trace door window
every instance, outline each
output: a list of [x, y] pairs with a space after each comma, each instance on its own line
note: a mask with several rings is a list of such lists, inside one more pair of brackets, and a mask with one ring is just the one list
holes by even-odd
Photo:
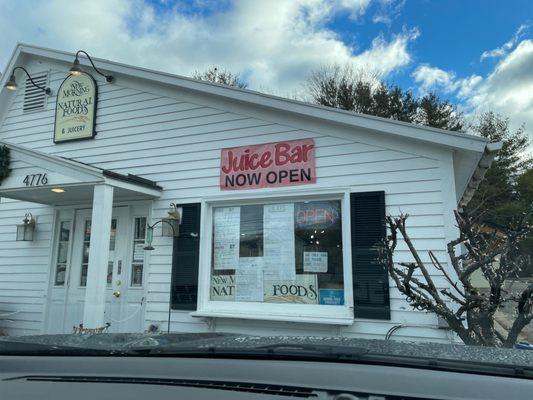
[[68, 251], [70, 240], [71, 224], [70, 220], [60, 222], [56, 260], [56, 266], [54, 284], [56, 286], [64, 286], [66, 278], [67, 263], [68, 257]]
[[81, 266], [80, 285], [81, 287], [85, 287], [87, 282], [87, 273], [88, 269], [89, 251], [90, 242], [91, 228], [91, 221], [86, 219], [85, 223], [83, 239], [82, 248], [82, 262]]
[[[89, 253], [91, 230], [91, 220], [86, 220], [85, 224], [82, 248], [82, 260], [80, 280], [80, 286], [85, 288], [87, 281], [87, 273], [88, 269]], [[117, 227], [117, 219], [113, 218], [111, 222], [110, 242], [109, 247], [110, 251], [115, 251], [115, 246]], [[112, 284], [113, 271], [113, 263], [111, 260], [108, 264], [108, 270], [106, 282], [108, 287]]]
[[136, 217], [134, 220], [134, 226], [133, 249], [132, 259], [131, 278], [130, 283], [132, 287], [138, 287], [142, 286], [143, 282], [144, 256], [144, 249], [146, 230], [146, 217]]

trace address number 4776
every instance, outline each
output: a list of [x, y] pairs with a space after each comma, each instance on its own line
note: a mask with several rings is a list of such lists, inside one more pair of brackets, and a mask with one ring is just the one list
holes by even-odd
[[26, 175], [23, 181], [23, 183], [27, 186], [32, 186], [45, 185], [48, 183], [47, 174], [45, 173], [43, 174], [32, 174]]

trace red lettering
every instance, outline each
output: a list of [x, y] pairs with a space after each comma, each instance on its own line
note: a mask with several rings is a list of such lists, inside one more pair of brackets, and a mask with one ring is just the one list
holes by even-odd
[[309, 152], [314, 148], [314, 145], [308, 145], [304, 144], [303, 147], [303, 162], [307, 162], [309, 156]]
[[332, 225], [335, 221], [335, 217], [333, 209], [330, 209], [328, 213], [328, 210], [325, 210], [325, 216], [327, 220], [328, 218], [331, 224], [332, 222]]
[[260, 160], [260, 164], [262, 168], [267, 168], [271, 166], [273, 162], [271, 159], [271, 152], [269, 151], [267, 151], [263, 153]]
[[223, 165], [222, 167], [222, 171], [227, 174], [231, 172], [233, 168], [232, 169], [233, 157], [233, 153], [230, 149], [227, 154], [227, 159], [228, 165]]
[[255, 153], [251, 155], [250, 156], [248, 164], [248, 168], [252, 170], [254, 170], [258, 168], [259, 166], [259, 162], [254, 164], [254, 160], [259, 158], [259, 155], [256, 153]]
[[280, 143], [275, 145], [275, 163], [277, 166], [281, 166], [286, 164], [290, 159], [289, 153], [290, 145], [286, 143]]

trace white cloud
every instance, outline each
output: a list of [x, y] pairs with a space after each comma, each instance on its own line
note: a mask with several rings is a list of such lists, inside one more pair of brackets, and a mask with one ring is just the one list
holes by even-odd
[[457, 78], [455, 73], [427, 65], [421, 65], [413, 72], [413, 78], [420, 86], [421, 93], [434, 89], [439, 89], [447, 93], [453, 94], [459, 99], [459, 106], [465, 110], [467, 114], [472, 116], [487, 111], [494, 111], [510, 118], [512, 128], [516, 129], [524, 123], [533, 140], [533, 40], [523, 40], [509, 53], [501, 58], [493, 70], [485, 77], [474, 75], [464, 78]]
[[509, 117], [515, 129], [524, 122], [528, 131], [533, 135], [533, 40], [524, 40], [511, 52], [499, 62], [493, 71], [467, 97], [467, 105], [476, 112], [481, 112], [489, 110], [493, 110]]
[[385, 76], [406, 65], [412, 60], [407, 45], [418, 37], [416, 30], [402, 32], [389, 38], [378, 36], [369, 49], [355, 49], [343, 42], [339, 36], [325, 25], [338, 13], [348, 13], [354, 19], [366, 12], [370, 0], [279, 0], [259, 1], [237, 0], [222, 8], [215, 6], [205, 14], [183, 12], [177, 6], [164, 13], [158, 12], [142, 0], [117, 0], [112, 2], [101, 0], [42, 0], [30, 2], [0, 1], [3, 11], [0, 15], [0, 66], [4, 66], [17, 41], [72, 51], [83, 49], [98, 57], [183, 75], [215, 65], [243, 74], [252, 88], [286, 94], [293, 92], [308, 73], [322, 64], [340, 63], [374, 67]]
[[390, 27], [393, 20], [397, 18], [400, 14], [405, 4], [406, 0], [378, 0], [379, 6], [378, 10], [371, 19], [375, 23], [382, 23]]
[[447, 93], [455, 92], [458, 98], [465, 98], [470, 95], [475, 88], [480, 84], [483, 79], [480, 75], [475, 75], [462, 79], [457, 79], [456, 74], [451, 71], [446, 71], [436, 67], [433, 67], [427, 64], [422, 64], [416, 68], [412, 75], [415, 82], [419, 84], [419, 91], [421, 95], [432, 89], [440, 89]]
[[427, 64], [423, 64], [416, 68], [412, 75], [414, 81], [420, 85], [419, 88], [421, 92], [425, 92], [431, 89], [439, 86], [443, 88], [447, 91], [451, 91], [451, 86], [453, 86], [455, 78], [455, 74], [451, 72], [448, 72], [436, 67], [433, 67]]
[[505, 55], [515, 46], [528, 30], [530, 26], [529, 24], [521, 24], [511, 39], [505, 43], [500, 47], [490, 50], [483, 52], [480, 58], [482, 61], [488, 58], [499, 58]]

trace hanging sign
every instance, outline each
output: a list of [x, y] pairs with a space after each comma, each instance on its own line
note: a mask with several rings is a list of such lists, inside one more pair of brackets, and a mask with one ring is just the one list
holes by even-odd
[[227, 148], [221, 150], [220, 181], [220, 190], [234, 190], [251, 189], [271, 187], [300, 185], [316, 183], [315, 158], [315, 147], [313, 138], [300, 140]]
[[63, 82], [58, 90], [57, 95], [55, 121], [54, 142], [56, 143], [68, 141], [93, 138], [95, 134], [94, 129], [96, 108], [97, 86], [95, 80], [88, 73], [81, 73], [80, 76], [69, 75]]

